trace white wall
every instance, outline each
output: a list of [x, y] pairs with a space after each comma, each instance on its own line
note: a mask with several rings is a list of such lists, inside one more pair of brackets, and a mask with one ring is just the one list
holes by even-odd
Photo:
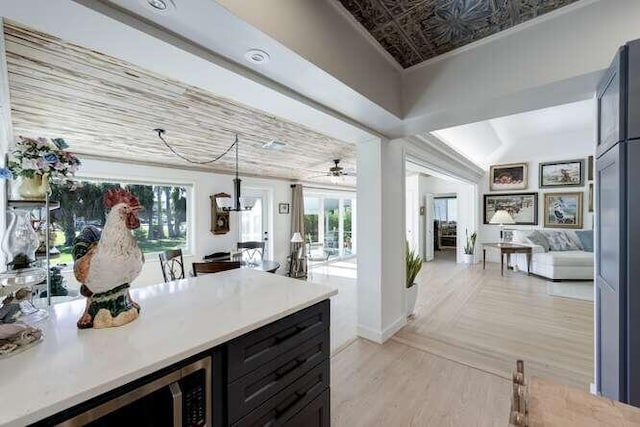
[[420, 206], [424, 205], [420, 192], [419, 185], [420, 177], [419, 173], [406, 178], [405, 190], [406, 196], [406, 210], [405, 214], [406, 222], [405, 226], [407, 231], [406, 238], [412, 250], [418, 251], [424, 258], [424, 247], [423, 249], [424, 233], [423, 226], [424, 218], [419, 216]]
[[[450, 195], [455, 194], [457, 198], [457, 212], [458, 216], [457, 227], [457, 262], [462, 262], [462, 255], [464, 254], [465, 234], [465, 230], [468, 229], [470, 234], [477, 227], [476, 223], [477, 219], [476, 215], [477, 209], [476, 204], [477, 192], [474, 185], [441, 179], [437, 177], [420, 175], [419, 182], [420, 206], [425, 206], [425, 199], [427, 194], [430, 193], [436, 197], [440, 195]], [[426, 216], [419, 216], [420, 230], [420, 248], [423, 258], [425, 253]], [[425, 207], [428, 209], [433, 209], [433, 207]]]
[[[188, 202], [188, 213], [192, 225], [190, 256], [185, 256], [185, 270], [189, 271], [192, 262], [201, 260], [204, 255], [219, 251], [229, 251], [238, 240], [238, 225], [236, 213], [230, 213], [230, 232], [223, 235], [213, 235], [210, 231], [210, 195], [221, 192], [233, 194], [232, 176], [205, 172], [137, 165], [96, 160], [84, 160], [78, 178], [100, 178], [114, 180], [120, 179], [132, 181], [192, 185], [192, 193]], [[241, 177], [243, 188], [257, 188], [267, 190], [272, 197], [270, 208], [271, 223], [270, 238], [272, 246], [269, 257], [281, 263], [278, 274], [285, 274], [287, 270], [286, 259], [289, 254], [289, 247], [291, 216], [278, 213], [278, 202], [291, 203], [291, 193], [290, 182], [284, 181]], [[131, 286], [142, 286], [162, 282], [163, 280], [158, 260], [156, 256], [147, 258], [141, 274]], [[66, 276], [71, 285], [77, 282], [70, 271]]]

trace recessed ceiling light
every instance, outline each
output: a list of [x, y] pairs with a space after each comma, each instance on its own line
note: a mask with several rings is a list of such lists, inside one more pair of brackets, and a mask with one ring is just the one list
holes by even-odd
[[283, 149], [286, 145], [287, 144], [277, 141], [273, 140], [266, 143], [262, 146], [263, 148], [272, 150], [277, 151]]
[[166, 10], [168, 6], [167, 7], [167, 3], [163, 0], [147, 0], [147, 3], [152, 7], [159, 10]]
[[171, 12], [175, 9], [175, 4], [173, 0], [140, 0], [142, 4], [146, 7], [151, 8], [154, 12], [163, 14]]
[[264, 64], [268, 63], [270, 59], [270, 55], [266, 51], [259, 49], [251, 49], [246, 52], [244, 56], [246, 60], [252, 63], [257, 64]]

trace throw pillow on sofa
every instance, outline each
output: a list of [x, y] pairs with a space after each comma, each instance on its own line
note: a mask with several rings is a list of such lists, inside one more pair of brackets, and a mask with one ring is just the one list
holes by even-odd
[[562, 231], [544, 231], [543, 234], [547, 239], [549, 243], [549, 251], [574, 251], [581, 250], [569, 237], [566, 232]]
[[582, 244], [583, 248], [584, 251], [589, 252], [593, 252], [593, 230], [578, 230], [575, 232]]
[[550, 249], [550, 244], [546, 236], [542, 233], [538, 231], [534, 231], [527, 235], [528, 240], [531, 244], [540, 246], [545, 250], [543, 251], [548, 252]]

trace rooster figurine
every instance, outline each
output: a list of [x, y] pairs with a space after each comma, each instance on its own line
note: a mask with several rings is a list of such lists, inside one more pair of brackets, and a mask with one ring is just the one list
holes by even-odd
[[86, 226], [74, 241], [73, 253], [75, 278], [81, 283], [81, 294], [87, 298], [85, 311], [77, 323], [78, 328], [106, 328], [124, 325], [136, 319], [140, 311], [140, 306], [132, 300], [129, 291], [130, 283], [140, 274], [144, 261], [143, 254], [131, 231], [141, 226], [136, 213], [142, 209], [136, 196], [121, 188], [108, 190], [104, 196], [104, 206], [110, 209], [102, 232], [94, 226]]

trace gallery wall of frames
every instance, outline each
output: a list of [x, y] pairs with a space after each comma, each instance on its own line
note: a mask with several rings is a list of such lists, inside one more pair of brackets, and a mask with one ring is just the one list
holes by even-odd
[[[569, 159], [531, 163], [526, 162], [492, 165], [489, 169], [489, 191], [483, 195], [482, 222], [487, 225], [497, 210], [505, 210], [510, 213], [516, 225], [555, 228], [573, 229], [592, 228], [593, 196], [594, 158], [590, 156], [585, 158]], [[535, 175], [529, 168], [537, 168], [537, 183], [529, 182], [530, 176]]]

